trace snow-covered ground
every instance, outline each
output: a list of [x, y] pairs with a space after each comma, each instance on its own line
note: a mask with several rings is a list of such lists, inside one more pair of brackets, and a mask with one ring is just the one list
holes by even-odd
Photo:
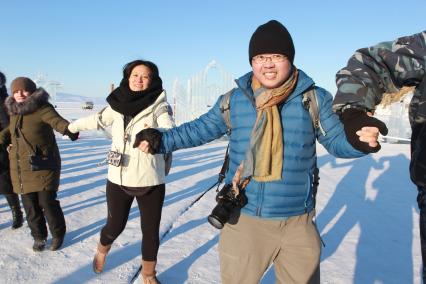
[[[323, 249], [321, 267], [321, 283], [421, 283], [420, 276], [421, 258], [418, 231], [418, 210], [416, 204], [416, 190], [409, 180], [408, 171], [409, 144], [384, 144], [380, 153], [354, 160], [336, 159], [318, 145], [318, 150], [321, 180], [317, 198], [317, 221], [319, 230], [326, 245]], [[141, 236], [138, 211], [136, 201], [133, 205], [126, 229], [116, 241], [108, 257], [104, 273], [97, 275], [92, 272], [91, 264], [100, 230], [104, 224], [106, 215], [105, 193], [106, 165], [102, 164], [110, 142], [100, 132], [84, 132], [76, 142], [58, 138], [63, 163], [60, 189], [58, 195], [67, 221], [67, 234], [62, 249], [55, 252], [47, 251], [36, 253], [32, 251], [32, 240], [29, 229], [26, 225], [17, 230], [11, 231], [11, 213], [4, 198], [0, 196], [0, 283], [128, 283], [139, 265]], [[219, 231], [213, 228], [206, 219], [215, 205], [215, 191], [211, 190], [192, 206], [188, 208], [197, 197], [217, 180], [226, 146], [226, 141], [215, 141], [207, 145], [175, 152], [172, 170], [167, 179], [166, 195], [160, 232], [162, 237], [158, 260], [158, 277], [164, 284], [187, 283], [220, 283], [217, 247]], [[69, 119], [77, 118], [94, 112], [59, 107], [58, 111]], [[262, 283], [274, 283], [273, 269], [265, 275]]]

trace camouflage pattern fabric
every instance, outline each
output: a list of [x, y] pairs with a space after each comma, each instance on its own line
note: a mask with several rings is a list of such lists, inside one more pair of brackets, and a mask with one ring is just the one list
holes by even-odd
[[394, 41], [384, 42], [368, 48], [359, 49], [349, 60], [347, 66], [339, 71], [336, 75], [336, 81], [338, 89], [333, 102], [333, 110], [340, 114], [347, 108], [357, 108], [367, 111], [373, 111], [376, 105], [380, 103], [384, 93], [394, 93], [404, 86], [416, 86], [410, 105], [409, 117], [412, 129], [411, 146], [412, 155], [410, 165], [411, 180], [418, 186], [418, 195], [417, 200], [420, 211], [420, 220], [419, 225], [422, 256], [423, 263], [422, 270], [423, 283], [426, 283], [426, 182], [424, 172], [426, 165], [426, 124], [426, 73], [425, 69], [426, 61], [426, 31], [414, 35], [402, 37]]
[[[333, 110], [340, 114], [344, 109], [352, 107], [358, 108], [369, 111], [374, 110], [376, 105], [380, 103], [383, 93], [390, 93], [397, 92], [402, 86], [417, 86], [423, 79], [425, 75], [426, 55], [426, 31], [414, 35], [402, 37], [394, 41], [383, 42], [371, 47], [359, 49], [355, 53], [349, 60], [346, 67], [340, 70], [336, 75], [336, 82], [338, 89], [333, 102]], [[415, 92], [414, 96], [419, 96], [419, 92]]]

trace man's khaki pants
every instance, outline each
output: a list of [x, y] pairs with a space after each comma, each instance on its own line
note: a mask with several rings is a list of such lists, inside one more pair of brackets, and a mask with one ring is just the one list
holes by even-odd
[[319, 268], [321, 249], [321, 240], [316, 226], [312, 220], [315, 214], [314, 209], [311, 212], [303, 215], [291, 217], [284, 221], [271, 220], [241, 215], [236, 225], [227, 224], [222, 230], [220, 235], [219, 246], [220, 267], [222, 284], [257, 284], [271, 264], [274, 264], [276, 279], [276, 283], [320, 283]]

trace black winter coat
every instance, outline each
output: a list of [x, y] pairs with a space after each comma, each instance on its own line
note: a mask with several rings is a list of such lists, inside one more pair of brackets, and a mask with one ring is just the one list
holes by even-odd
[[[64, 134], [67, 129], [69, 122], [60, 116], [54, 108], [48, 101], [49, 95], [41, 87], [33, 93], [24, 102], [18, 103], [10, 96], [5, 102], [10, 118], [10, 126], [0, 133], [0, 146], [12, 144], [9, 151], [10, 167], [10, 171], [14, 192], [18, 194], [25, 194], [33, 192], [48, 191], [57, 191], [59, 186], [61, 162], [60, 155], [53, 129], [62, 134]], [[50, 165], [49, 169], [33, 171], [30, 162], [30, 156], [49, 157]]]
[[[13, 190], [11, 182], [8, 154], [6, 148], [2, 147], [0, 150], [0, 194], [9, 194], [13, 193]], [[6, 109], [4, 105], [4, 99], [2, 96], [0, 99], [0, 131], [8, 127], [9, 121], [9, 117], [7, 113]]]

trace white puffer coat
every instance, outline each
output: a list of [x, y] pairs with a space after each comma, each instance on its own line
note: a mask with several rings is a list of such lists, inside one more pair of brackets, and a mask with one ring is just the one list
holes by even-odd
[[105, 127], [111, 126], [112, 141], [111, 150], [124, 154], [120, 167], [109, 165], [108, 170], [108, 180], [116, 184], [131, 187], [141, 187], [158, 185], [165, 183], [165, 162], [163, 154], [155, 154], [157, 155], [146, 154], [137, 148], [133, 148], [133, 144], [137, 133], [146, 128], [168, 129], [174, 127], [174, 122], [172, 117], [169, 112], [163, 110], [170, 107], [166, 99], [166, 94], [164, 90], [152, 105], [143, 110], [132, 119], [124, 130], [124, 116], [114, 110], [109, 106], [97, 114], [76, 120], [69, 125], [69, 130], [74, 133], [86, 130], [101, 129]]

